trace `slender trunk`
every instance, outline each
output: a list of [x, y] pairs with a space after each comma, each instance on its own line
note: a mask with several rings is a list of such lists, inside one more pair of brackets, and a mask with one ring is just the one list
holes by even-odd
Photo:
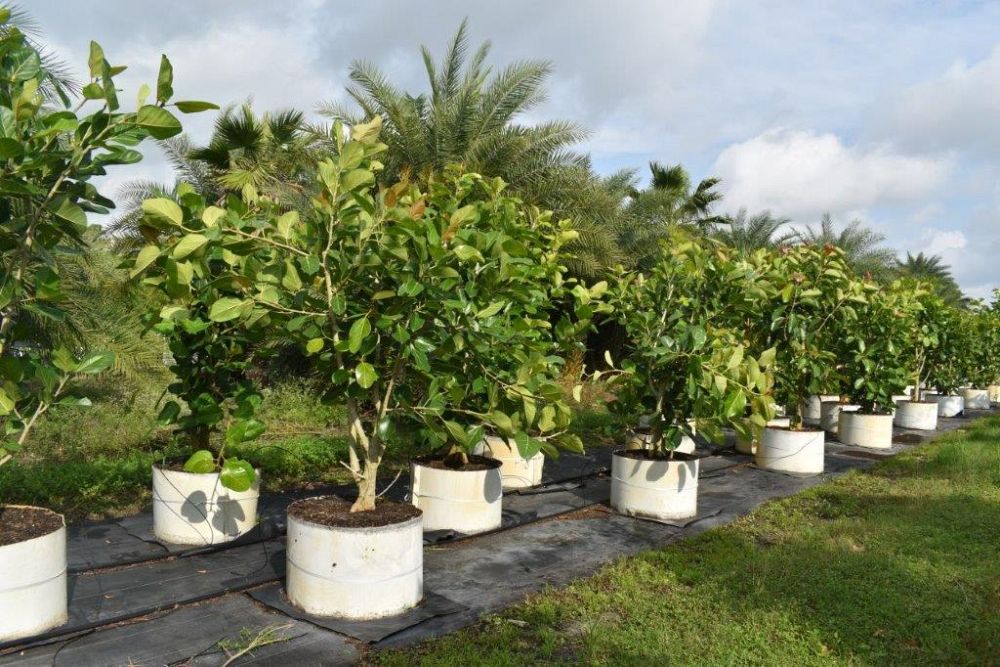
[[358, 495], [357, 499], [351, 507], [350, 512], [358, 512], [374, 510], [377, 496], [376, 491], [377, 472], [380, 462], [376, 461], [365, 460], [363, 473], [357, 481], [358, 491]]

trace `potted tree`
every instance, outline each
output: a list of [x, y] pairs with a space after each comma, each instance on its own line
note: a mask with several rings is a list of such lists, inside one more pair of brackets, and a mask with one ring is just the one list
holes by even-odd
[[[432, 180], [427, 193], [406, 182], [376, 192], [375, 177], [385, 145], [379, 142], [380, 120], [351, 127], [350, 138], [338, 122], [329, 131], [335, 152], [315, 165], [309, 209], [283, 212], [265, 196], [255, 198], [247, 215], [231, 210], [207, 218], [184, 209], [174, 226], [206, 239], [202, 258], [222, 252], [232, 275], [219, 275], [217, 299], [208, 307], [208, 320], [264, 330], [300, 343], [325, 385], [325, 396], [346, 406], [349, 435], [348, 469], [359, 490], [353, 503], [333, 496], [295, 502], [288, 510], [288, 599], [309, 613], [369, 619], [397, 613], [418, 603], [422, 596], [422, 537], [424, 513], [419, 505], [378, 500], [378, 473], [390, 447], [409, 439], [438, 456], [426, 467], [468, 476], [480, 497], [492, 503], [501, 486], [482, 473], [499, 465], [469, 454], [488, 429], [538, 448], [542, 445], [524, 431], [543, 411], [531, 415], [523, 396], [545, 405], [530, 385], [531, 356], [537, 346], [547, 346], [549, 296], [566, 286], [558, 247], [576, 237], [566, 223], [552, 224], [551, 218], [502, 195], [503, 183], [470, 174], [448, 173]], [[544, 435], [544, 442], [579, 449], [580, 441], [559, 427]], [[503, 350], [511, 360], [497, 372], [491, 361]], [[499, 396], [523, 399], [501, 410]], [[424, 488], [414, 467], [414, 498]]]
[[[106, 173], [107, 166], [133, 163], [142, 158], [133, 146], [150, 134], [164, 138], [180, 132], [180, 125], [165, 107], [171, 94], [160, 95], [156, 104], [146, 105], [141, 98], [139, 112], [121, 112], [113, 76], [124, 68], [110, 66], [96, 42], [90, 46], [90, 81], [81, 92], [97, 106], [91, 114], [80, 114], [82, 104], [74, 106], [60, 78], [48, 69], [37, 45], [12, 24], [10, 8], [0, 9], [0, 30], [4, 45], [0, 53], [0, 188], [3, 192], [0, 210], [0, 419], [5, 437], [0, 442], [0, 466], [6, 464], [29, 442], [33, 428], [52, 406], [87, 406], [90, 401], [73, 395], [73, 381], [77, 376], [101, 372], [113, 363], [112, 355], [84, 349], [81, 345], [52, 348], [45, 328], [64, 319], [58, 257], [61, 252], [80, 252], [86, 246], [87, 211], [105, 213], [114, 203], [98, 193], [89, 179]], [[67, 619], [66, 530], [63, 515], [41, 508], [0, 504], [0, 642], [37, 634], [62, 623]]]
[[856, 411], [850, 412], [840, 411], [838, 438], [844, 444], [873, 448], [891, 448], [892, 442], [894, 396], [908, 384], [910, 369], [910, 358], [906, 351], [908, 329], [913, 326], [911, 300], [906, 289], [897, 284], [883, 289], [867, 282], [868, 299], [856, 308], [857, 317], [841, 322], [838, 328], [841, 357], [848, 377], [854, 378], [848, 389], [848, 398], [861, 407]]
[[895, 401], [895, 424], [900, 427], [922, 430], [933, 430], [937, 427], [938, 401], [925, 399], [924, 389], [931, 373], [931, 369], [939, 360], [942, 339], [949, 326], [952, 309], [931, 289], [917, 282], [903, 281], [894, 288], [901, 293], [899, 307], [908, 311], [908, 315], [899, 322], [905, 336], [905, 355], [909, 357], [912, 391], [907, 399]]
[[211, 545], [232, 541], [256, 525], [260, 478], [252, 464], [236, 455], [230, 456], [232, 448], [262, 435], [266, 426], [254, 417], [262, 398], [249, 373], [263, 337], [263, 329], [244, 327], [235, 322], [213, 321], [211, 307], [234, 279], [230, 274], [230, 256], [220, 247], [210, 245], [205, 234], [184, 231], [178, 224], [186, 218], [199, 218], [209, 231], [222, 214], [236, 215], [247, 210], [235, 203], [226, 214], [221, 208], [207, 205], [202, 197], [183, 183], [178, 189], [178, 199], [156, 198], [143, 202], [142, 234], [156, 241], [142, 248], [134, 259], [131, 273], [158, 295], [156, 309], [147, 316], [148, 326], [165, 338], [171, 352], [174, 380], [167, 389], [182, 402], [168, 400], [158, 416], [159, 425], [176, 427], [174, 438], [188, 454], [180, 461], [162, 461], [152, 466], [153, 525], [156, 538], [172, 544]]
[[621, 415], [648, 414], [650, 431], [648, 447], [614, 451], [612, 462], [611, 506], [622, 514], [666, 520], [684, 518], [696, 515], [699, 461], [696, 455], [676, 451], [685, 436], [692, 436], [691, 419], [696, 420], [702, 436], [719, 441], [724, 424], [746, 435], [745, 407], [751, 406], [751, 421], [762, 426], [772, 414], [768, 369], [775, 352], [770, 350], [755, 358], [746, 353], [741, 330], [743, 318], [752, 311], [755, 273], [750, 266], [733, 258], [729, 249], [714, 244], [688, 241], [664, 246], [649, 274], [622, 274], [613, 288], [615, 312], [626, 333], [626, 351], [614, 380], [620, 385], [612, 408]]
[[966, 325], [968, 333], [967, 347], [963, 356], [964, 381], [969, 384], [961, 390], [966, 409], [988, 410], [991, 406], [987, 387], [996, 381], [998, 370], [1000, 366], [1000, 351], [996, 350], [1000, 342], [1000, 318], [995, 307], [987, 307], [980, 302], [966, 316]]
[[865, 290], [852, 278], [842, 250], [830, 245], [821, 247], [803, 244], [774, 251], [760, 251], [750, 258], [763, 278], [760, 282], [759, 315], [746, 321], [748, 336], [755, 350], [774, 349], [776, 354], [773, 364], [775, 402], [786, 407], [790, 422], [788, 427], [765, 426], [755, 456], [757, 466], [780, 471], [813, 474], [823, 472], [825, 445], [824, 431], [805, 427], [800, 405], [804, 397], [817, 395], [835, 379], [839, 364], [833, 345], [834, 329], [839, 322], [856, 318], [855, 308], [866, 301]]

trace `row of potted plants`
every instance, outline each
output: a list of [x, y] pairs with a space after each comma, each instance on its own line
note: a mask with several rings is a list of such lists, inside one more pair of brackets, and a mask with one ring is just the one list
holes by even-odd
[[[564, 359], [598, 318], [617, 320], [627, 334], [624, 355], [586, 378], [613, 388], [612, 410], [634, 428], [627, 447], [613, 454], [610, 504], [623, 514], [669, 520], [696, 515], [699, 465], [692, 437], [719, 441], [731, 427], [761, 467], [804, 474], [823, 471], [825, 427], [837, 426], [842, 443], [890, 447], [893, 416], [904, 426], [931, 428], [922, 387], [953, 391], [962, 380], [985, 386], [999, 368], [995, 309], [955, 312], [918, 284], [878, 285], [852, 274], [841, 249], [802, 245], [744, 255], [710, 240], [675, 233], [645, 273], [620, 273], [590, 285], [568, 277], [566, 246], [578, 236], [571, 225], [506, 195], [504, 182], [450, 168], [424, 182], [375, 187], [384, 146], [377, 117], [367, 124], [329, 128], [330, 153], [314, 165], [312, 182], [302, 184], [310, 205], [289, 211], [251, 187], [222, 201], [209, 201], [189, 187], [143, 203], [141, 231], [148, 243], [129, 262], [130, 275], [158, 297], [147, 326], [168, 341], [175, 380], [159, 418], [190, 451], [183, 461], [163, 461], [153, 469], [153, 530], [163, 542], [205, 545], [231, 541], [254, 526], [261, 474], [238, 453], [267, 429], [257, 416], [262, 396], [250, 368], [280, 338], [304, 351], [325, 400], [346, 406], [350, 447], [345, 465], [358, 489], [354, 501], [330, 496], [299, 501], [288, 508], [287, 593], [292, 603], [313, 614], [371, 618], [402, 612], [422, 599], [423, 531], [485, 532], [500, 527], [503, 487], [538, 484], [545, 456], [584, 449], [572, 430], [570, 400], [559, 381]], [[94, 44], [85, 96], [100, 107], [90, 116], [42, 105], [47, 78], [30, 43], [11, 38], [0, 45], [6, 79], [0, 82], [0, 148], [7, 157], [0, 185], [16, 204], [3, 210], [4, 284], [0, 337], [0, 409], [7, 435], [0, 462], [8, 460], [51, 404], [86, 404], [68, 396], [75, 376], [104, 370], [112, 358], [27, 346], [26, 314], [59, 317], [59, 279], [50, 251], [57, 244], [81, 244], [86, 210], [100, 211], [109, 204], [87, 181], [108, 165], [134, 163], [139, 139], [172, 137], [181, 125], [167, 108], [172, 94], [171, 67], [164, 58], [155, 92], [141, 90], [136, 113], [121, 113], [113, 78], [117, 71]], [[61, 517], [44, 509], [4, 507], [0, 558], [0, 640], [29, 636], [66, 619], [65, 525]], [[379, 472], [391, 447], [416, 442], [426, 454], [411, 462], [409, 503], [383, 500]], [[176, 102], [181, 112], [213, 108], [204, 102]], [[897, 404], [908, 383], [915, 391]]]

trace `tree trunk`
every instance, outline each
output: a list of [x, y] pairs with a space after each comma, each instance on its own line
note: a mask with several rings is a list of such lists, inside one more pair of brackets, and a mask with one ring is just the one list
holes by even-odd
[[374, 510], [376, 501], [376, 491], [377, 471], [380, 463], [367, 460], [364, 463], [364, 469], [362, 474], [357, 481], [358, 491], [358, 498], [351, 507], [350, 512], [358, 512]]

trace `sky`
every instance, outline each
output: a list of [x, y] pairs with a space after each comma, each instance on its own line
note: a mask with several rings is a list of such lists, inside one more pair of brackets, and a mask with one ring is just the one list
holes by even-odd
[[[649, 161], [684, 164], [695, 178], [721, 177], [722, 212], [769, 210], [800, 225], [816, 224], [827, 211], [840, 227], [857, 218], [883, 234], [896, 251], [940, 254], [968, 295], [987, 298], [1000, 277], [1000, 2], [908, 1], [630, 0], [462, 1], [176, 0], [166, 3], [120, 0], [80, 3], [63, 0], [31, 0], [22, 4], [41, 25], [47, 45], [85, 77], [89, 40], [100, 42], [111, 63], [130, 66], [120, 80], [128, 101], [143, 83], [153, 84], [161, 52], [175, 65], [175, 99], [201, 99], [224, 105], [251, 99], [258, 110], [292, 107], [312, 111], [324, 101], [342, 101], [352, 60], [372, 61], [407, 91], [422, 92], [427, 85], [418, 46], [426, 45], [439, 57], [464, 16], [469, 18], [472, 42], [492, 41], [491, 63], [499, 67], [523, 58], [552, 61], [548, 101], [526, 113], [523, 122], [565, 118], [583, 123], [592, 133], [579, 147], [603, 174], [631, 167], [646, 175]], [[171, 182], [171, 171], [163, 157], [153, 150], [145, 161], [110, 174], [103, 187], [111, 194], [124, 181], [142, 177]], [[195, 141], [207, 139], [211, 129], [211, 113], [182, 118]]]

